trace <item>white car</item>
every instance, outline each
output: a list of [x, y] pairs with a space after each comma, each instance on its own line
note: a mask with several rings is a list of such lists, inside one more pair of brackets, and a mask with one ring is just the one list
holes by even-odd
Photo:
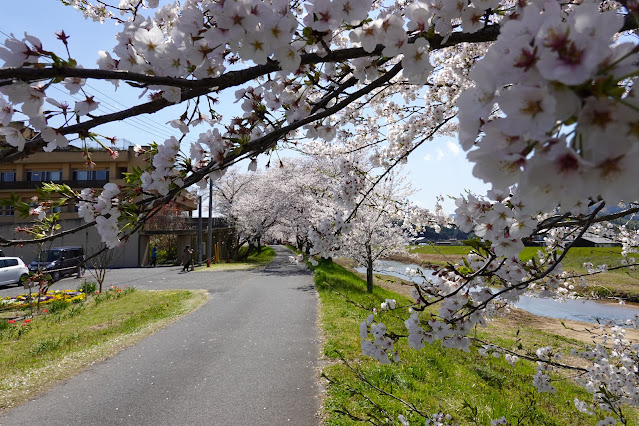
[[12, 284], [15, 283], [20, 284], [22, 276], [28, 276], [29, 272], [28, 268], [20, 258], [16, 257], [0, 257], [0, 285]]

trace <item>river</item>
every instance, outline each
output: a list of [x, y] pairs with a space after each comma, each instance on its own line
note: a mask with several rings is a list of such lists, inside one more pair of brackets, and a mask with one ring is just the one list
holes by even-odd
[[[525, 310], [535, 315], [553, 318], [586, 322], [595, 323], [599, 321], [605, 321], [612, 320], [621, 325], [639, 313], [639, 308], [629, 305], [624, 305], [581, 299], [570, 299], [562, 302], [554, 299], [523, 296], [515, 306], [520, 309]], [[419, 283], [424, 280], [419, 276], [409, 276], [405, 275], [406, 268], [416, 269], [421, 267], [415, 264], [407, 264], [395, 261], [382, 260], [375, 263], [375, 273], [397, 277], [405, 280]], [[357, 267], [356, 272], [366, 273], [365, 267]], [[426, 276], [433, 270], [422, 269]]]

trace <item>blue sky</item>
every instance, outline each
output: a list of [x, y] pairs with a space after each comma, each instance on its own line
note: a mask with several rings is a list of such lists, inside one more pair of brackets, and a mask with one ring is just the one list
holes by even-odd
[[[54, 0], [5, 1], [0, 28], [0, 39], [5, 39], [4, 34], [14, 33], [19, 39], [25, 31], [41, 39], [45, 49], [53, 51], [62, 56], [65, 47], [56, 38], [54, 33], [63, 29], [69, 36], [71, 56], [86, 68], [94, 68], [98, 50], [111, 50], [115, 43], [115, 35], [120, 28], [109, 21], [101, 25], [90, 20], [85, 20], [81, 13]], [[467, 189], [481, 194], [489, 187], [472, 176], [472, 167], [454, 138], [443, 137], [427, 142], [413, 153], [404, 169], [409, 173], [409, 179], [418, 191], [411, 199], [423, 207], [432, 208], [438, 195], [460, 195]], [[161, 141], [172, 135], [179, 136], [179, 131], [170, 127], [166, 122], [180, 115], [185, 107], [175, 106], [152, 116], [146, 115], [121, 122], [102, 126], [97, 129], [97, 133], [129, 140], [135, 144], [143, 145], [153, 141]], [[138, 92], [123, 85], [115, 92], [112, 84], [106, 82], [90, 81], [86, 91], [102, 104], [98, 113], [108, 113], [122, 107], [140, 103]], [[233, 90], [220, 99], [220, 111], [226, 111], [237, 109], [233, 102]], [[455, 207], [451, 200], [446, 200], [444, 206], [447, 213], [452, 213]], [[197, 136], [190, 134], [186, 140], [194, 140]], [[263, 164], [268, 160], [260, 158], [259, 162]], [[67, 99], [72, 106], [74, 99]]]

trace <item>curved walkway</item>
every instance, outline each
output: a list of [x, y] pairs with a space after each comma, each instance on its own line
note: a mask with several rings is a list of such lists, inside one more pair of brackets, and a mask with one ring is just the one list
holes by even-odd
[[92, 367], [35, 399], [19, 406], [0, 416], [0, 425], [43, 424], [52, 426], [65, 425], [318, 425], [319, 403], [315, 369], [319, 347], [316, 325], [317, 297], [311, 275], [303, 265], [289, 264], [286, 257], [292, 253], [286, 248], [278, 245], [276, 259], [265, 268], [245, 271], [200, 271], [185, 273], [167, 268], [110, 271], [106, 282], [143, 289], [186, 288], [206, 288], [212, 297], [203, 307], [108, 360]]

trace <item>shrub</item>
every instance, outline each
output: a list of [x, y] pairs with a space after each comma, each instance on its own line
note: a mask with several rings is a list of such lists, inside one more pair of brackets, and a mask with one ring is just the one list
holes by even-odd
[[76, 289], [86, 294], [91, 294], [95, 293], [98, 284], [92, 281], [85, 281], [81, 286]]

